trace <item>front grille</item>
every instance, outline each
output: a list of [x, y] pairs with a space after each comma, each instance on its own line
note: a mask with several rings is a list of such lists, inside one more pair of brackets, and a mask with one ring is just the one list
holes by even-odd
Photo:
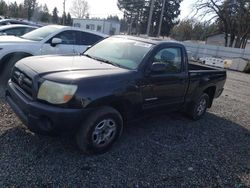
[[24, 94], [29, 95], [27, 96], [32, 97], [32, 88], [33, 82], [32, 84], [32, 79], [26, 75], [26, 74], [21, 71], [17, 69], [14, 69], [12, 73], [12, 77], [11, 78], [12, 82], [13, 82], [20, 88], [17, 88], [22, 90], [20, 91]]

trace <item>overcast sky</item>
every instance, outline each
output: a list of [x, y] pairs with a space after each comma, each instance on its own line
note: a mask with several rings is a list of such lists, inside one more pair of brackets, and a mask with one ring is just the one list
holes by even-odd
[[[122, 14], [117, 7], [117, 0], [88, 0], [90, 7], [90, 16], [92, 17], [96, 17], [105, 18], [109, 15], [117, 15], [122, 18]], [[61, 15], [63, 10], [63, 0], [36, 0], [41, 4], [47, 4], [50, 11], [51, 13], [53, 9], [52, 8], [57, 7], [59, 11], [60, 16]], [[181, 5], [181, 14], [180, 19], [185, 18], [189, 16], [192, 11], [192, 5], [195, 0], [183, 0], [182, 4]], [[69, 12], [70, 7], [72, 6], [72, 1], [74, 0], [66, 0], [66, 12]], [[5, 0], [8, 2], [12, 2], [17, 1], [17, 3], [21, 3], [25, 0]]]

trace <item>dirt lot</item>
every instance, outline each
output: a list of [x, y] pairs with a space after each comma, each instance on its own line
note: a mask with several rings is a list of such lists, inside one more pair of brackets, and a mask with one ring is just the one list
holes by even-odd
[[110, 152], [96, 156], [86, 156], [78, 151], [71, 138], [52, 138], [32, 134], [19, 121], [4, 101], [0, 102], [0, 187], [99, 187], [224, 187], [234, 187], [241, 188], [250, 186], [250, 75], [229, 71], [225, 91], [221, 97], [215, 101], [213, 107], [203, 120], [195, 122], [178, 113], [174, 113], [147, 118], [127, 125], [123, 136]]

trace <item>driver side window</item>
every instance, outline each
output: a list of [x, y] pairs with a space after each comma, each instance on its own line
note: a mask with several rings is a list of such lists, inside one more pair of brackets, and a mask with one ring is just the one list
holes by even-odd
[[8, 35], [20, 36], [24, 34], [25, 32], [25, 28], [20, 28], [22, 27], [18, 28], [14, 28], [5, 30], [4, 33], [6, 33]]
[[165, 73], [177, 73], [181, 72], [182, 64], [182, 57], [181, 48], [173, 47], [169, 48], [165, 48], [161, 50], [156, 54], [154, 58], [154, 62], [158, 62], [165, 63], [166, 65], [166, 69]]
[[64, 31], [60, 33], [55, 36], [54, 38], [58, 38], [62, 39], [62, 44], [67, 45], [76, 45], [77, 41], [77, 33], [74, 31]]

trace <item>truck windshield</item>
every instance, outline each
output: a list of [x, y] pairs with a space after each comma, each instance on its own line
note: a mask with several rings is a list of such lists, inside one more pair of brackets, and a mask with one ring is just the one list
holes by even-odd
[[133, 40], [122, 38], [111, 37], [102, 41], [95, 45], [83, 54], [85, 55], [92, 58], [116, 65], [124, 68], [133, 70], [138, 68], [144, 57], [150, 50], [152, 48], [153, 44], [146, 43], [134, 40]]
[[56, 31], [60, 29], [61, 29], [61, 27], [55, 26], [47, 26], [40, 28], [30, 32], [20, 37], [22, 38], [30, 40], [39, 41], [40, 41], [47, 37]]

